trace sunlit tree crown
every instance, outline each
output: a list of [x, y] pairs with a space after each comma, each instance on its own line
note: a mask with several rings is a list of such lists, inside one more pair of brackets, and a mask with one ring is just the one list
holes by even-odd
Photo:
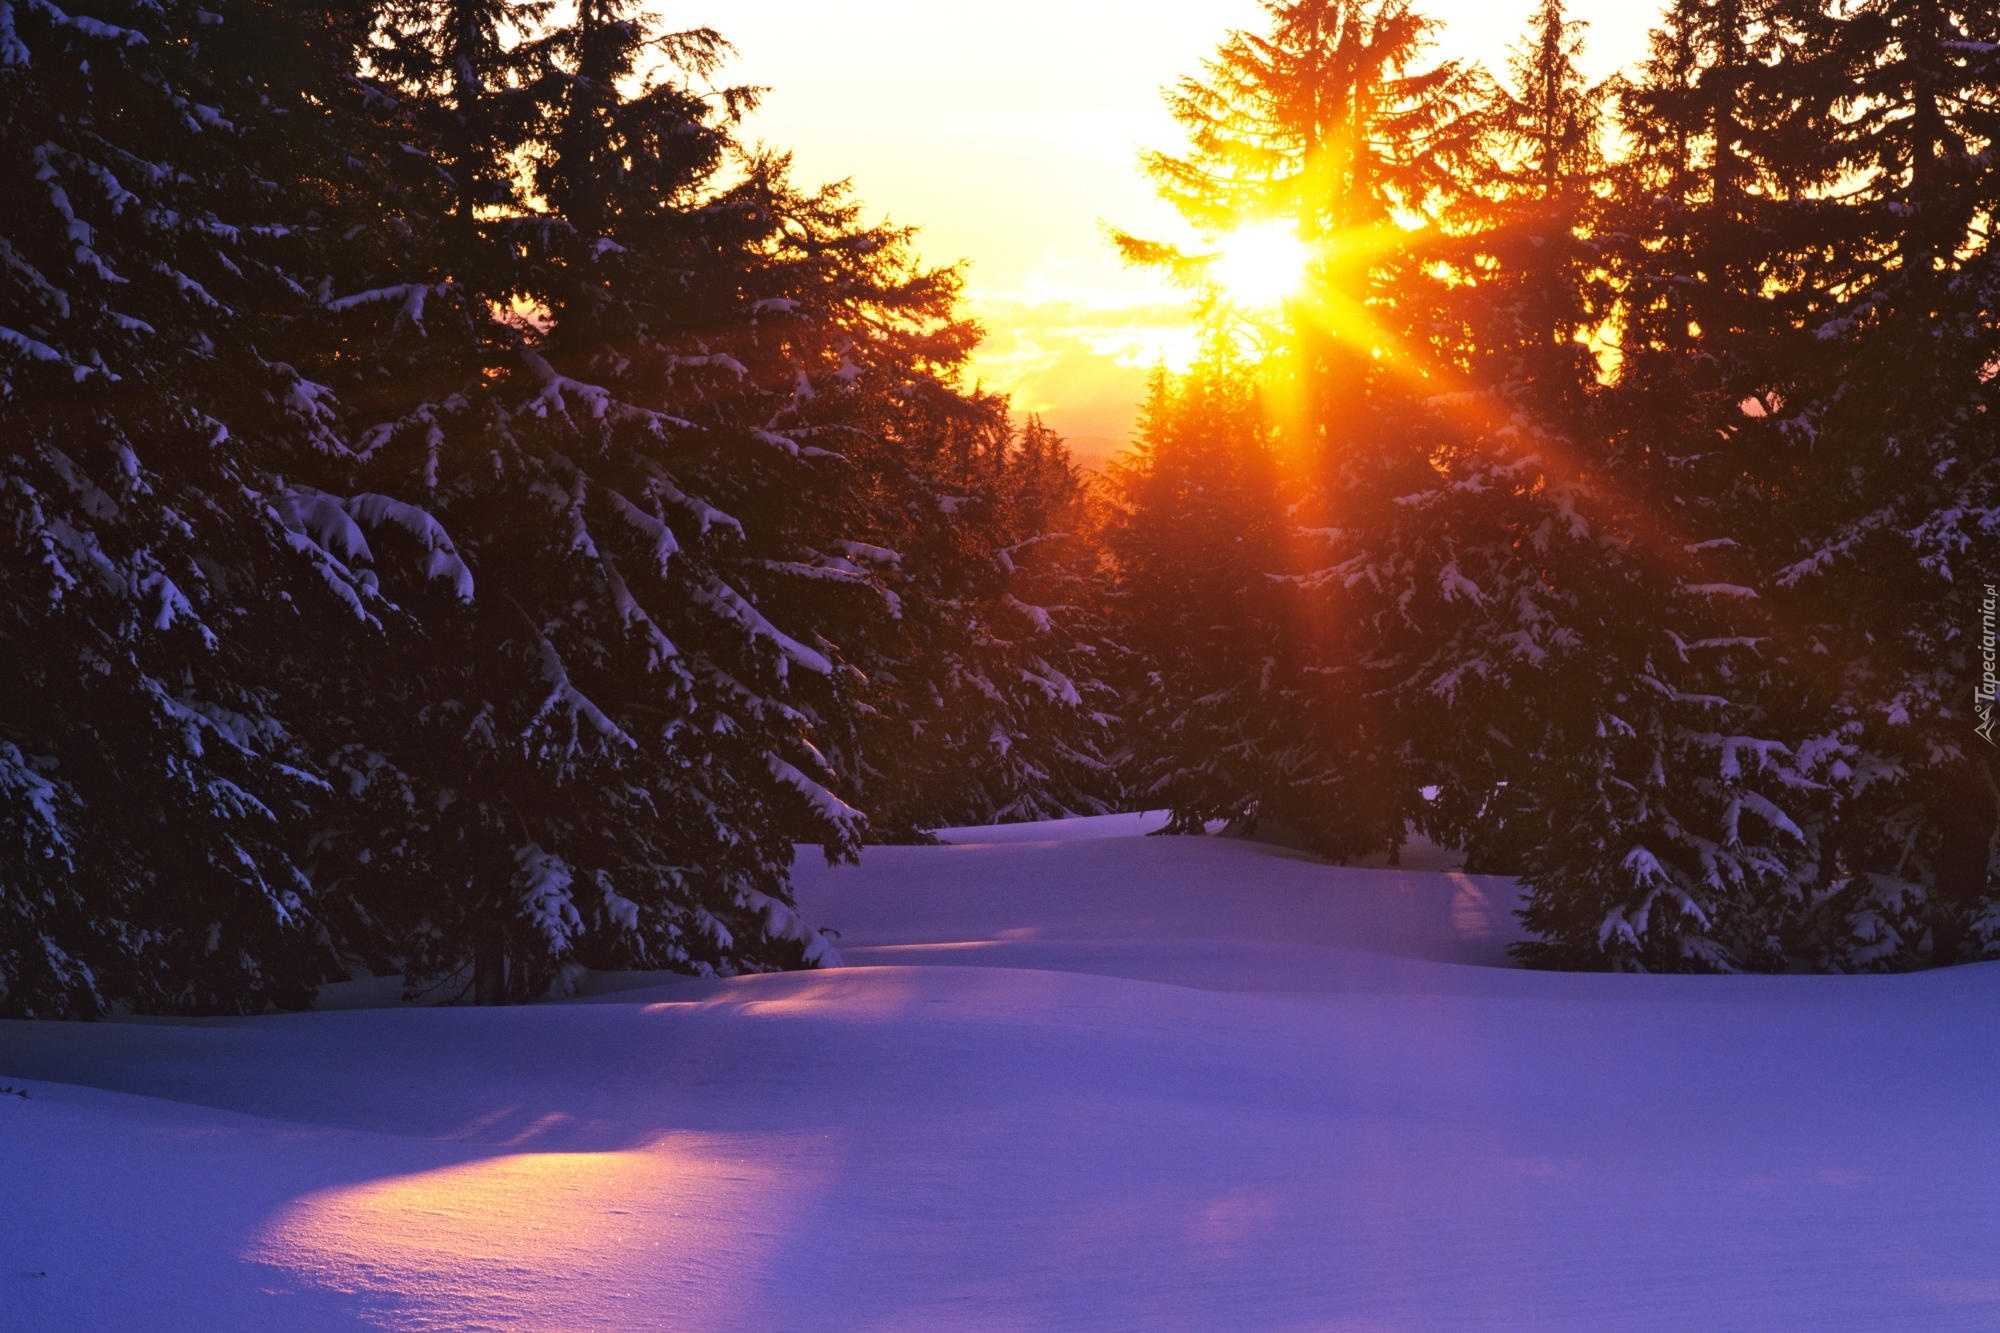
[[1544, 200], [1587, 184], [1601, 173], [1604, 163], [1602, 135], [1607, 99], [1606, 86], [1589, 80], [1579, 68], [1588, 24], [1568, 17], [1562, 0], [1543, 0], [1530, 20], [1529, 31], [1511, 50], [1507, 67], [1510, 87], [1496, 89], [1492, 130], [1512, 169], [1510, 186]]
[[1402, 0], [1266, 0], [1267, 33], [1234, 32], [1199, 75], [1183, 79], [1168, 95], [1169, 108], [1189, 136], [1185, 153], [1149, 152], [1143, 163], [1162, 193], [1199, 231], [1218, 233], [1249, 217], [1275, 216], [1293, 219], [1307, 238], [1384, 221], [1397, 214], [1420, 214], [1444, 182], [1452, 159], [1449, 142], [1471, 77], [1457, 62], [1424, 62], [1436, 25]]

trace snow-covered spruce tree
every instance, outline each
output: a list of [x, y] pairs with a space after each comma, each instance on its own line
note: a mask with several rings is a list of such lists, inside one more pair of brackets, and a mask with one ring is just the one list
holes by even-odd
[[[341, 682], [337, 706], [356, 738], [335, 762], [355, 801], [316, 841], [315, 869], [354, 906], [354, 950], [373, 966], [400, 966], [413, 988], [470, 966], [482, 1002], [537, 994], [569, 962], [695, 967], [797, 961], [814, 944], [782, 901], [790, 847], [774, 808], [812, 782], [777, 756], [805, 753], [789, 675], [835, 674], [826, 656], [777, 632], [717, 567], [742, 527], [690, 478], [727, 444], [693, 411], [717, 383], [748, 373], [723, 349], [695, 351], [695, 332], [749, 322], [739, 281], [752, 262], [741, 206], [697, 198], [729, 146], [711, 107], [671, 82], [613, 102], [573, 94], [580, 84], [614, 84], [645, 34], [627, 24], [624, 52], [512, 35], [536, 16], [497, 5], [446, 4], [392, 9], [374, 55], [397, 118], [426, 155], [399, 214], [385, 216], [337, 257], [322, 290], [340, 338], [320, 374], [338, 387], [362, 445], [361, 492], [346, 507], [375, 543], [387, 586], [419, 623]], [[547, 207], [529, 207], [524, 181], [499, 166], [511, 154], [546, 152]], [[449, 582], [393, 577], [411, 561]]]
[[[1817, 792], [1763, 700], [1780, 694], [1785, 679], [1754, 655], [1772, 632], [1737, 605], [1753, 599], [1746, 584], [1692, 582], [1666, 574], [1659, 559], [1627, 560], [1621, 580], [1603, 579], [1586, 591], [1599, 628], [1549, 674], [1548, 723], [1518, 782], [1522, 794], [1507, 805], [1530, 893], [1522, 919], [1541, 939], [1519, 951], [1541, 965], [1662, 971], [1766, 969], [1787, 965], [1785, 926], [1802, 909], [1808, 840], [1798, 820]], [[1662, 549], [1658, 530], [1627, 534], [1607, 525], [1631, 549]], [[1643, 623], [1634, 608], [1658, 611], [1665, 625]]]
[[[1234, 32], [1198, 76], [1186, 77], [1169, 92], [1168, 107], [1189, 139], [1183, 153], [1149, 152], [1141, 161], [1159, 192], [1208, 242], [1257, 221], [1289, 225], [1311, 253], [1310, 282], [1280, 325], [1251, 330], [1248, 346], [1292, 380], [1282, 411], [1294, 468], [1309, 469], [1329, 450], [1346, 450], [1353, 422], [1364, 413], [1369, 382], [1384, 372], [1375, 345], [1380, 313], [1396, 304], [1403, 219], [1428, 215], [1472, 146], [1475, 121], [1464, 113], [1477, 81], [1461, 64], [1427, 59], [1436, 24], [1403, 0], [1266, 0], [1266, 32]], [[1204, 312], [1213, 320], [1231, 313], [1212, 281], [1212, 255], [1185, 254], [1175, 247], [1121, 235], [1118, 240], [1129, 261], [1164, 266], [1204, 295]]]
[[803, 294], [773, 298], [762, 324], [779, 331], [773, 375], [799, 360], [823, 374], [777, 405], [756, 400], [755, 430], [767, 435], [779, 425], [795, 433], [823, 485], [775, 493], [772, 518], [807, 557], [761, 560], [747, 571], [774, 617], [838, 644], [856, 691], [850, 707], [811, 710], [816, 735], [845, 791], [868, 811], [874, 836], [901, 839], [942, 823], [978, 822], [1033, 810], [1087, 812], [1103, 808], [1112, 780], [1101, 764], [1107, 719], [1094, 665], [1101, 630], [1089, 603], [1044, 605], [1037, 572], [1064, 559], [1090, 560], [1089, 534], [1049, 526], [1077, 500], [1078, 481], [1059, 445], [1043, 431], [1010, 431], [1003, 400], [956, 388], [956, 370], [971, 345], [971, 330], [952, 316], [959, 283], [955, 271], [921, 272], [909, 266], [907, 231], [862, 227], [855, 204], [836, 193], [769, 200], [765, 215], [813, 227], [786, 270]]
[[1121, 638], [1130, 654], [1120, 688], [1125, 734], [1124, 783], [1134, 803], [1170, 811], [1170, 832], [1200, 833], [1208, 821], [1297, 820], [1310, 776], [1296, 770], [1298, 762], [1321, 766], [1305, 736], [1295, 638], [1287, 632], [1288, 589], [1273, 576], [1286, 570], [1286, 529], [1271, 427], [1248, 374], [1217, 359], [1178, 377], [1155, 373], [1134, 448], [1113, 462], [1106, 546], [1116, 574], [1116, 608]]
[[1606, 307], [1601, 255], [1591, 227], [1602, 206], [1606, 86], [1588, 82], [1579, 68], [1586, 24], [1570, 19], [1560, 0], [1544, 0], [1510, 54], [1506, 78], [1483, 81], [1470, 106], [1479, 136], [1433, 226], [1410, 242], [1419, 259], [1405, 323], [1418, 393], [1406, 408], [1414, 434], [1428, 437], [1432, 477], [1397, 499], [1393, 528], [1375, 540], [1402, 555], [1396, 598], [1376, 611], [1386, 633], [1404, 643], [1388, 693], [1399, 700], [1433, 794], [1418, 810], [1418, 827], [1442, 844], [1463, 846], [1474, 870], [1518, 872], [1533, 830], [1522, 817], [1531, 764], [1553, 723], [1548, 704], [1575, 689], [1560, 673], [1574, 674], [1586, 663], [1587, 587], [1625, 594], [1624, 546], [1594, 480], [1598, 362], [1584, 340]]
[[[843, 192], [795, 188], [783, 159], [742, 154], [730, 134], [748, 93], [701, 88], [724, 49], [712, 33], [659, 34], [626, 5], [600, 4], [519, 43], [450, 45], [468, 26], [430, 9], [396, 13], [379, 62], [394, 119], [423, 150], [403, 203], [335, 256], [323, 290], [339, 336], [320, 370], [348, 407], [363, 458], [358, 487], [342, 505], [373, 544], [384, 586], [421, 624], [352, 674], [334, 705], [359, 738], [336, 763], [356, 813], [319, 837], [314, 866], [356, 909], [349, 926], [371, 966], [402, 965], [414, 985], [472, 970], [481, 999], [536, 993], [566, 964], [730, 970], [810, 963], [826, 947], [789, 909], [787, 872], [798, 837], [851, 853], [864, 824], [827, 784], [875, 760], [855, 711], [882, 691], [859, 666], [898, 658], [898, 615], [956, 630], [957, 605], [930, 599], [916, 542], [951, 538], [950, 480], [938, 469], [939, 415], [999, 419], [951, 386], [973, 334], [955, 315], [956, 274], [917, 268], [906, 232], [864, 225]], [[467, 186], [497, 151], [533, 163], [534, 181], [486, 176], [466, 215]], [[640, 53], [666, 49], [676, 63], [648, 83], [634, 76]], [[938, 671], [935, 645], [922, 643], [914, 675]]]
[[[7, 449], [0, 467], [0, 828], [0, 1012], [85, 1015], [116, 1005], [147, 1009], [246, 1009], [303, 1003], [330, 963], [295, 851], [325, 790], [280, 683], [279, 657], [337, 638], [366, 588], [352, 571], [319, 560], [300, 532], [272, 463], [336, 448], [314, 390], [279, 358], [288, 319], [305, 303], [293, 275], [299, 199], [280, 184], [295, 143], [273, 129], [288, 118], [307, 137], [303, 87], [321, 78], [322, 33], [344, 20], [336, 10], [301, 16], [239, 4], [114, 3], [63, 6], [25, 0], [0, 7], [0, 171], [13, 194], [0, 235], [0, 395]], [[280, 51], [292, 87], [270, 85], [259, 47]]]
[[1824, 966], [1893, 967], [1961, 961], [2000, 951], [2000, 883], [1992, 859], [1998, 802], [1991, 732], [1979, 733], [1979, 689], [1991, 661], [1988, 586], [2000, 581], [2000, 441], [1993, 369], [2000, 360], [2000, 261], [1990, 235], [2000, 199], [2000, 16], [1984, 5], [1862, 2], [1819, 12], [1786, 62], [1810, 139], [1823, 147], [1821, 192], [1835, 243], [1820, 250], [1806, 280], [1829, 301], [1804, 324], [1813, 355], [1780, 413], [1789, 428], [1785, 459], [1797, 481], [1783, 492], [1782, 539], [1764, 547], [1787, 614], [1813, 646], [1800, 683], [1816, 707], [1805, 744], [1830, 756], [1834, 798], [1815, 885], [1823, 903], [1805, 945]]
[[1105, 675], [1118, 654], [1105, 627], [1094, 526], [1081, 479], [1060, 439], [1035, 420], [1013, 429], [1000, 399], [937, 397], [930, 411], [885, 427], [884, 438], [896, 441], [865, 487], [879, 522], [870, 542], [895, 550], [892, 603], [855, 645], [854, 660], [870, 677], [865, 716], [851, 741], [830, 750], [871, 819], [873, 835], [887, 840], [915, 839], [940, 826], [1102, 813], [1115, 807], [1117, 787], [1109, 758], [1115, 721]]
[[[968, 330], [947, 316], [958, 287], [951, 273], [892, 275], [909, 233], [861, 227], [853, 204], [830, 194], [786, 204], [782, 162], [765, 167], [774, 191], [764, 215], [821, 232], [784, 263], [813, 297], [773, 296], [760, 322], [805, 315], [816, 345], [795, 328], [780, 335], [785, 353], [833, 377], [792, 413], [827, 484], [811, 495], [790, 495], [777, 515], [810, 558], [762, 560], [747, 573], [775, 615], [839, 643], [847, 664], [865, 674], [860, 724], [849, 733], [842, 710], [808, 709], [835, 770], [869, 812], [875, 836], [901, 836], [935, 824], [1103, 808], [1108, 779], [1102, 760], [1104, 722], [1084, 651], [1094, 624], [1083, 606], [1042, 607], [1019, 596], [1049, 559], [1024, 554], [1058, 541], [1087, 554], [1087, 543], [1046, 526], [1079, 488], [1054, 438], [1036, 429], [1017, 444], [999, 399], [960, 393], [947, 381], [970, 344]], [[639, 30], [616, 10], [582, 11], [574, 28], [549, 40], [578, 72], [559, 81], [564, 109], [543, 137], [542, 180], [550, 199], [568, 199], [585, 178], [617, 183], [661, 160], [671, 145], [659, 142], [637, 159], [605, 148], [621, 141], [605, 91]], [[720, 52], [707, 33], [667, 39], [687, 68], [706, 76]], [[610, 127], [596, 136], [575, 130], [578, 111]], [[723, 92], [724, 108], [731, 113], [745, 94]], [[750, 425], [769, 426], [762, 402]], [[845, 300], [823, 282], [856, 294]], [[586, 235], [588, 214], [572, 219]], [[791, 362], [772, 360], [773, 376]]]
[[[1561, 0], [1543, 0], [1509, 58], [1506, 78], [1487, 82], [1473, 105], [1482, 141], [1445, 205], [1434, 252], [1458, 279], [1443, 292], [1431, 294], [1438, 339], [1430, 358], [1463, 367], [1470, 378], [1527, 409], [1538, 422], [1560, 420], [1580, 429], [1600, 371], [1584, 340], [1605, 315], [1610, 295], [1603, 276], [1604, 250], [1596, 235], [1610, 167], [1604, 148], [1610, 86], [1588, 81], [1580, 68], [1587, 24], [1570, 18]], [[1463, 309], [1453, 306], [1453, 294], [1464, 295]]]
[[1466, 92], [1466, 108], [1437, 107], [1430, 148], [1456, 163], [1452, 182], [1418, 194], [1430, 225], [1382, 238], [1372, 263], [1378, 287], [1356, 341], [1370, 353], [1342, 448], [1326, 450], [1311, 493], [1325, 509], [1312, 567], [1298, 582], [1316, 608], [1303, 622], [1339, 627], [1312, 655], [1327, 703], [1367, 717], [1379, 736], [1375, 772], [1395, 782], [1375, 836], [1392, 848], [1409, 827], [1466, 851], [1482, 868], [1519, 870], [1550, 831], [1538, 825], [1537, 780], [1582, 710], [1647, 669], [1643, 641], [1651, 626], [1626, 633], [1647, 586], [1640, 537], [1604, 464], [1596, 359], [1580, 339], [1603, 317], [1602, 257], [1589, 231], [1602, 202], [1601, 90], [1578, 73], [1579, 28], [1551, 3], [1537, 11], [1504, 84], [1482, 83]]
[[[1550, 722], [1538, 712], [1557, 662], [1584, 658], [1574, 605], [1581, 587], [1623, 549], [1590, 485], [1594, 363], [1577, 339], [1603, 301], [1589, 277], [1601, 262], [1582, 233], [1596, 204], [1599, 91], [1575, 73], [1576, 28], [1547, 5], [1516, 62], [1516, 89], [1497, 88], [1456, 67], [1424, 63], [1429, 23], [1405, 6], [1286, 6], [1265, 38], [1236, 37], [1217, 67], [1231, 82], [1184, 88], [1191, 155], [1153, 164], [1170, 189], [1218, 206], [1217, 220], [1264, 209], [1297, 220], [1314, 259], [1305, 296], [1289, 305], [1259, 374], [1278, 420], [1289, 532], [1285, 566], [1268, 571], [1295, 589], [1281, 632], [1301, 671], [1302, 723], [1285, 730], [1298, 749], [1282, 764], [1314, 842], [1336, 855], [1396, 847], [1412, 826], [1493, 859], [1501, 816]], [[1415, 232], [1394, 219], [1430, 221]]]
[[[1577, 496], [1614, 555], [1595, 568], [1572, 567], [1555, 585], [1583, 652], [1552, 658], [1548, 682], [1523, 694], [1551, 705], [1529, 767], [1510, 781], [1501, 807], [1526, 854], [1534, 959], [1561, 966], [1746, 967], [1882, 965], [1966, 955], [1989, 946], [1992, 788], [1950, 733], [1949, 677], [1974, 678], [1965, 650], [1977, 624], [1950, 578], [1990, 536], [1990, 478], [1964, 463], [1965, 425], [1978, 434], [1991, 347], [1973, 295], [1954, 326], [1940, 297], [1890, 299], [1907, 263], [1909, 200], [1883, 208], [1855, 190], [1866, 127], [1893, 127], [1881, 147], [1899, 165], [1920, 113], [1881, 91], [1906, 46], [1812, 5], [1675, 5], [1627, 102], [1627, 138], [1635, 147], [1601, 229], [1619, 303], [1620, 370], [1581, 437], [1594, 478]], [[1968, 124], [1935, 140], [1941, 157], [1972, 166], [1980, 133]], [[1930, 315], [1887, 337], [1889, 309], [1914, 305]], [[1975, 269], [1978, 247], [1962, 232], [1950, 252]], [[1963, 30], [1932, 55], [1979, 51]], [[1924, 558], [1917, 533], [1949, 532]], [[1910, 606], [1929, 574], [1929, 615]], [[1892, 666], [1914, 639], [1925, 655]], [[1913, 726], [1913, 699], [1937, 701]], [[1925, 406], [1900, 416], [1884, 398]], [[1940, 444], [1909, 450], [1903, 435]]]
[[1383, 388], [1410, 369], [1400, 353], [1404, 282], [1414, 264], [1396, 217], [1430, 212], [1472, 142], [1465, 104], [1475, 86], [1467, 70], [1424, 59], [1432, 24], [1405, 4], [1312, 0], [1267, 6], [1268, 31], [1232, 34], [1201, 76], [1183, 80], [1169, 100], [1190, 141], [1184, 154], [1150, 154], [1145, 165], [1162, 192], [1205, 237], [1219, 237], [1245, 223], [1270, 220], [1290, 226], [1312, 256], [1306, 287], [1277, 324], [1243, 316], [1211, 282], [1205, 257], [1125, 238], [1129, 258], [1168, 265], [1206, 295], [1204, 310], [1238, 349], [1260, 361], [1264, 414], [1276, 432], [1271, 450], [1282, 535], [1261, 574], [1287, 589], [1259, 688], [1291, 713], [1260, 728], [1278, 747], [1245, 765], [1266, 774], [1259, 811], [1299, 827], [1322, 850], [1341, 856], [1396, 846], [1420, 802], [1406, 735], [1378, 692], [1362, 616], [1345, 602], [1375, 574], [1363, 529], [1428, 473], [1424, 450], [1398, 415], [1409, 395]]
[[[1780, 802], [1805, 784], [1764, 710], [1768, 666], [1738, 660], [1764, 637], [1748, 564], [1705, 549], [1740, 516], [1740, 462], [1711, 462], [1716, 501], [1665, 472], [1665, 458], [1688, 457], [1599, 409], [1594, 365], [1576, 340], [1604, 308], [1590, 277], [1603, 261], [1579, 232], [1596, 208], [1591, 92], [1574, 73], [1574, 33], [1554, 5], [1542, 9], [1509, 89], [1485, 93], [1443, 70], [1401, 86], [1352, 80], [1348, 70], [1418, 70], [1423, 21], [1393, 6], [1360, 31], [1397, 36], [1378, 63], [1298, 58], [1299, 81], [1268, 57], [1215, 103], [1255, 152], [1199, 126], [1189, 181], [1263, 176], [1302, 183], [1303, 234], [1331, 253], [1315, 264], [1310, 299], [1289, 310], [1298, 332], [1266, 381], [1293, 382], [1294, 454], [1310, 460], [1288, 512], [1300, 536], [1318, 541], [1288, 633], [1317, 680], [1313, 742], [1348, 783], [1324, 782], [1320, 795], [1368, 817], [1374, 845], [1393, 846], [1412, 822], [1446, 838], [1487, 837], [1503, 813], [1535, 879], [1543, 960], [1577, 966], [1768, 966], [1778, 954], [1758, 905], [1768, 891], [1797, 881], [1805, 839]], [[1304, 108], [1291, 140], [1334, 145], [1289, 171], [1269, 129], [1287, 105]], [[1337, 26], [1287, 11], [1260, 52], [1302, 48]], [[1755, 257], [1700, 244], [1720, 278], [1756, 290]], [[1328, 136], [1325, 110], [1356, 105], [1385, 116]], [[1421, 236], [1385, 225], [1393, 212], [1433, 219]], [[1724, 329], [1762, 329], [1755, 306]], [[1381, 147], [1374, 155], [1338, 151], [1350, 137]], [[1696, 162], [1696, 190], [1709, 191], [1717, 173]]]
[[1814, 210], [1801, 188], [1812, 167], [1786, 148], [1789, 98], [1769, 56], [1789, 39], [1778, 5], [1687, 3], [1670, 8], [1637, 81], [1625, 92], [1624, 129], [1634, 151], [1619, 168], [1605, 229], [1617, 297], [1618, 375], [1601, 400], [1591, 462], [1626, 543], [1631, 582], [1624, 596], [1583, 609], [1591, 676], [1564, 689], [1569, 714], [1546, 740], [1526, 786], [1528, 924], [1542, 939], [1522, 952], [1546, 965], [1636, 967], [1652, 970], [1774, 968], [1792, 962], [1817, 852], [1814, 821], [1826, 795], [1818, 754], [1801, 746], [1795, 674], [1801, 647], [1772, 606], [1756, 545], [1774, 526], [1772, 467], [1785, 429], [1773, 407], [1787, 399], [1801, 295], [1784, 241]]
[[1005, 747], [988, 786], [994, 819], [1001, 822], [1109, 812], [1123, 805], [1123, 792], [1111, 761], [1124, 735], [1116, 681], [1126, 653], [1115, 639], [1105, 595], [1108, 581], [1102, 542], [1103, 507], [1059, 436], [1031, 416], [1012, 441], [1005, 460], [1003, 494], [1009, 519], [1007, 543], [995, 552], [1010, 582], [1001, 604], [1015, 617], [1006, 638], [1016, 671], [1010, 683], [1022, 702], [1016, 735], [994, 742]]

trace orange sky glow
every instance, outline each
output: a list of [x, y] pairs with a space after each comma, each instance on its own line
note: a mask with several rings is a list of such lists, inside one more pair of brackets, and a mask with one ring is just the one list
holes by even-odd
[[[1178, 148], [1181, 138], [1160, 101], [1159, 88], [1200, 66], [1231, 28], [1262, 26], [1255, 0], [1010, 0], [1007, 4], [943, 5], [933, 0], [698, 0], [662, 8], [675, 26], [713, 25], [738, 48], [732, 78], [770, 89], [749, 136], [792, 151], [804, 182], [850, 178], [871, 216], [920, 227], [919, 250], [932, 263], [966, 262], [969, 306], [988, 333], [971, 373], [1068, 437], [1080, 458], [1093, 463], [1126, 444], [1149, 367], [1184, 362], [1193, 347], [1189, 298], [1157, 276], [1123, 267], [1105, 236], [1104, 225], [1174, 240], [1187, 234], [1138, 172], [1141, 147]], [[1524, 27], [1535, 0], [1432, 0], [1417, 7], [1443, 21], [1439, 54], [1479, 59], [1497, 71]], [[1657, 5], [1577, 0], [1570, 12], [1591, 23], [1587, 67], [1596, 76], [1638, 59]]]

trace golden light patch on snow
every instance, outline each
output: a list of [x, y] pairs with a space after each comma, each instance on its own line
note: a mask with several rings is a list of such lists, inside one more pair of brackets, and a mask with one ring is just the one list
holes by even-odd
[[768, 1265], [797, 1214], [813, 1200], [818, 1170], [769, 1136], [672, 1132], [642, 1147], [619, 1151], [514, 1153], [321, 1191], [289, 1204], [262, 1228], [245, 1257], [281, 1269], [303, 1284], [359, 1295], [374, 1319], [400, 1329], [461, 1328], [468, 1309], [483, 1312], [484, 1326], [556, 1329], [655, 1326], [664, 1318], [681, 1327], [718, 1326], [740, 1316], [745, 1283]]
[[1449, 910], [1451, 927], [1460, 939], [1479, 939], [1498, 938], [1506, 924], [1505, 910], [1481, 883], [1462, 873], [1454, 872], [1444, 876], [1454, 888]]

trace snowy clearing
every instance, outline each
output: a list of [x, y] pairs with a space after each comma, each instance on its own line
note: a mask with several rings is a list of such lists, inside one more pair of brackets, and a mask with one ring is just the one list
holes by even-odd
[[1684, 978], [1526, 973], [1504, 967], [1513, 890], [1416, 857], [1403, 870], [1333, 868], [1275, 847], [1231, 840], [1143, 838], [1135, 816], [955, 833], [943, 848], [872, 848], [859, 869], [802, 863], [800, 901], [809, 918], [840, 927], [843, 970], [709, 982], [673, 980], [566, 1003], [497, 1010], [374, 1008], [244, 1020], [1, 1025], [0, 1118], [0, 1325], [8, 1328], [1187, 1327], [1996, 1327], [2000, 1312], [2000, 964], [1897, 977]]

